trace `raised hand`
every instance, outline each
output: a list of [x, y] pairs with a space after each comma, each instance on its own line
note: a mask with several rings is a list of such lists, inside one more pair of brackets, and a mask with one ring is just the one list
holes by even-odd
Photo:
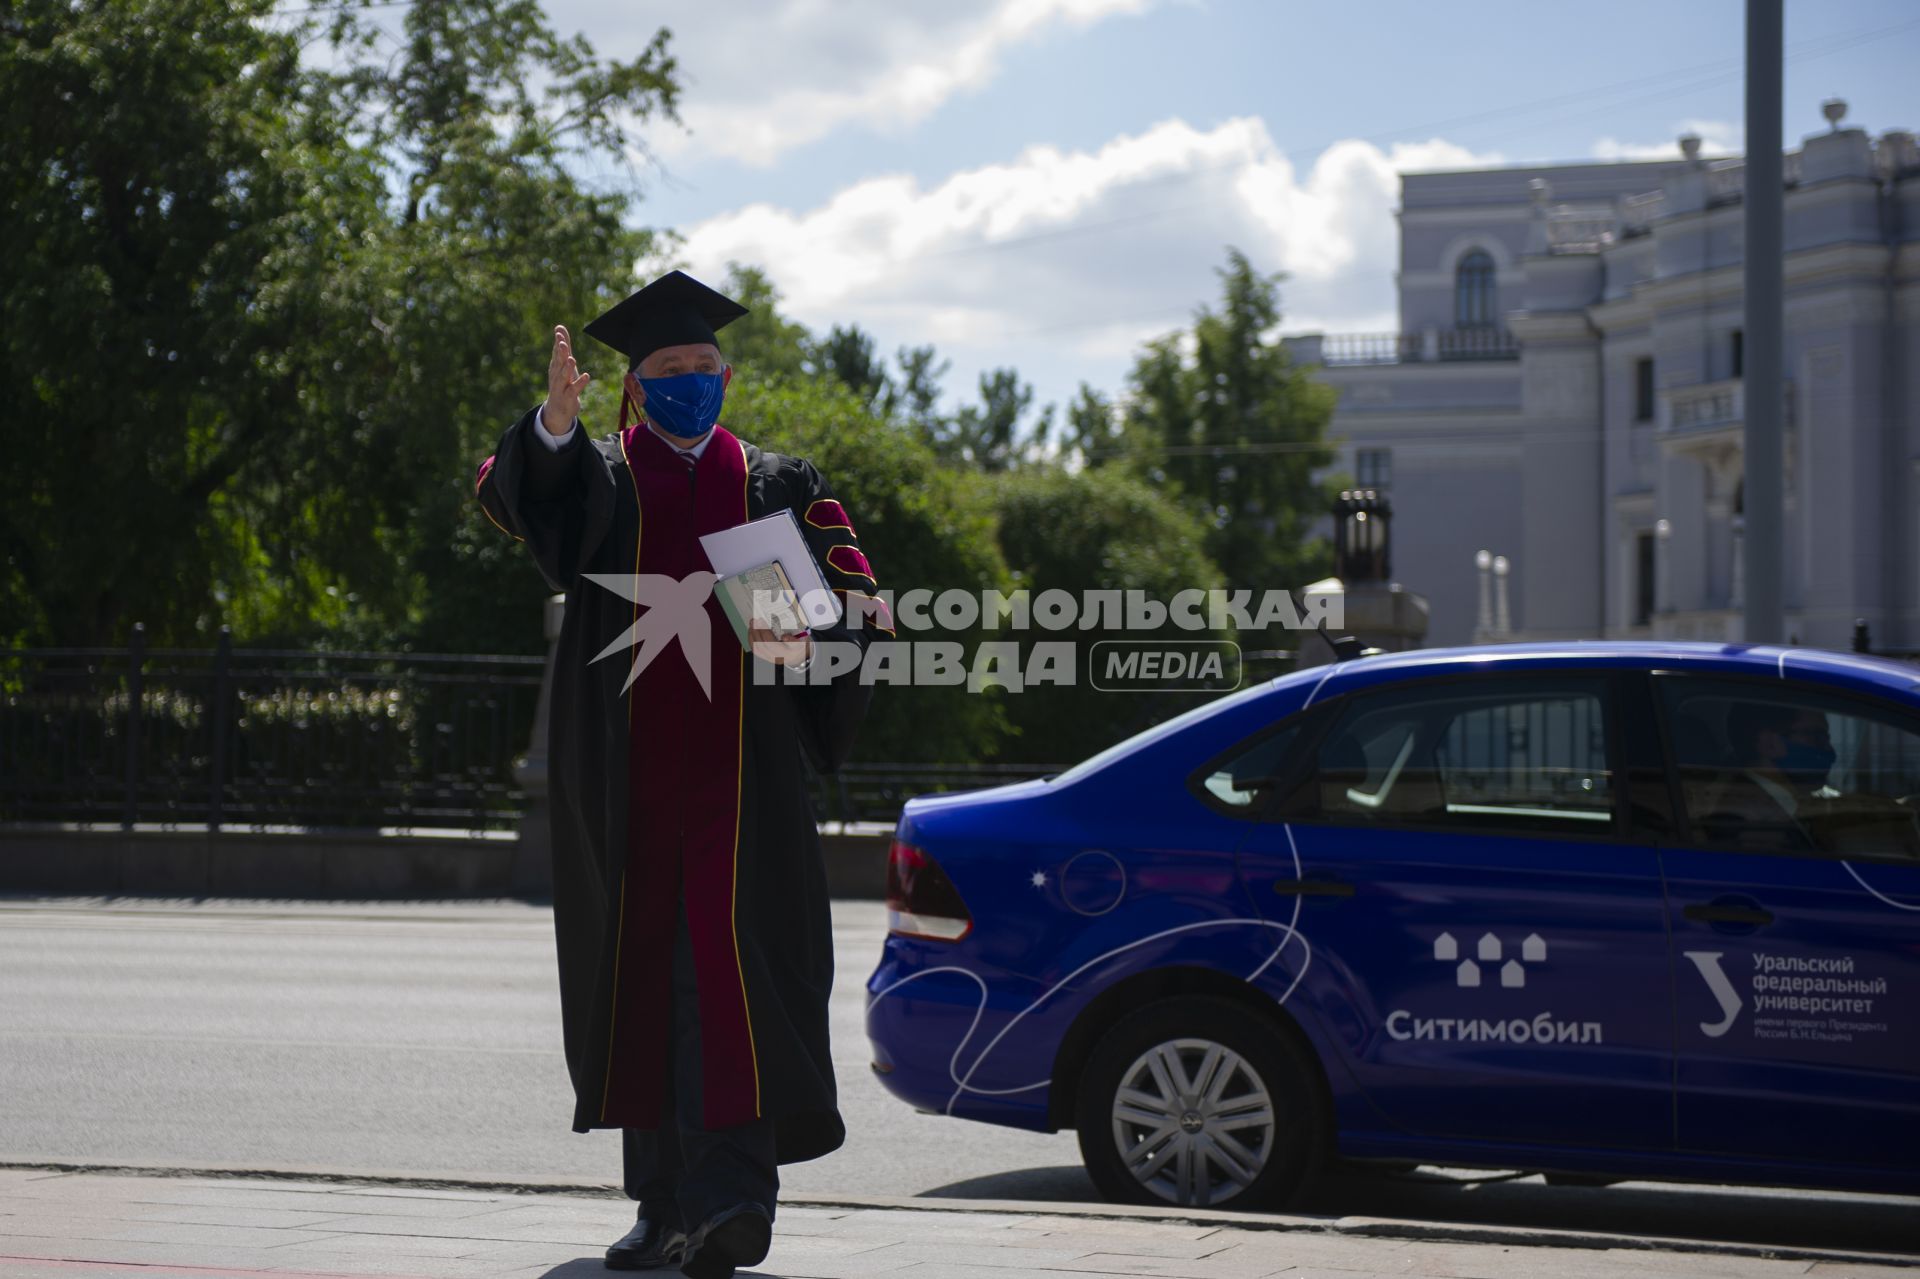
[[591, 379], [591, 373], [580, 373], [571, 350], [569, 334], [565, 326], [555, 326], [554, 343], [548, 374], [548, 392], [541, 424], [553, 436], [565, 435], [571, 429], [578, 414], [582, 392]]

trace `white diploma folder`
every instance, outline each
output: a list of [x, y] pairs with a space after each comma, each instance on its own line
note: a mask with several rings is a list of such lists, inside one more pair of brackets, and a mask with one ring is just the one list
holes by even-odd
[[832, 627], [839, 621], [842, 609], [838, 598], [829, 587], [802, 534], [797, 519], [789, 508], [729, 529], [699, 537], [714, 573], [724, 579], [778, 562], [798, 596], [800, 608], [810, 628]]

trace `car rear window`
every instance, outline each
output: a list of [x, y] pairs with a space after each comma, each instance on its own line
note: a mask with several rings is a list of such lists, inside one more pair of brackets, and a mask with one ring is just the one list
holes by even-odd
[[1614, 821], [1613, 782], [1606, 734], [1605, 685], [1602, 680], [1529, 678], [1457, 681], [1378, 693], [1354, 702], [1320, 744], [1316, 781], [1318, 814], [1329, 819], [1433, 828], [1602, 835]]

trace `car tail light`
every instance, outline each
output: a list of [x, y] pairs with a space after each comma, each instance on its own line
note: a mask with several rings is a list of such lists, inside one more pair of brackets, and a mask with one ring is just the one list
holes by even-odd
[[972, 920], [963, 900], [939, 864], [922, 850], [896, 839], [890, 845], [886, 895], [889, 929], [894, 934], [950, 941], [961, 940], [971, 931]]

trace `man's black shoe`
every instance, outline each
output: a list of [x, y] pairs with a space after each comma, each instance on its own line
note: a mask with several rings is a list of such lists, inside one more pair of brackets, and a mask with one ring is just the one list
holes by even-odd
[[744, 1203], [723, 1210], [691, 1232], [677, 1235], [669, 1245], [669, 1254], [679, 1262], [681, 1273], [689, 1279], [731, 1279], [737, 1267], [756, 1265], [766, 1258], [771, 1245], [772, 1221], [766, 1210], [758, 1204]]
[[635, 1226], [606, 1251], [605, 1264], [608, 1269], [626, 1270], [659, 1269], [669, 1264], [665, 1246], [674, 1232], [657, 1211], [652, 1214], [642, 1205]]

